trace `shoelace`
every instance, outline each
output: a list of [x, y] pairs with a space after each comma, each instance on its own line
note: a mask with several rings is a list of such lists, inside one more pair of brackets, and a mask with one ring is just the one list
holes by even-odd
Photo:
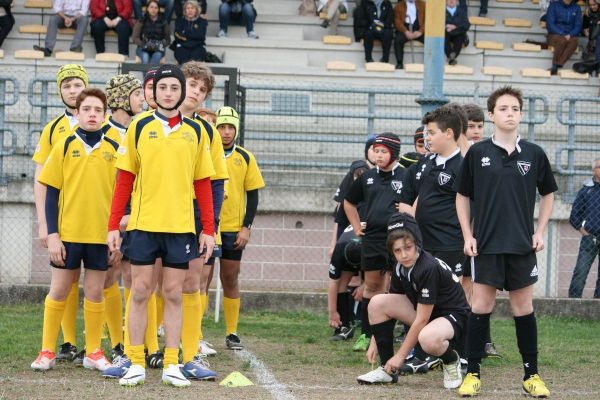
[[197, 365], [199, 365], [205, 368], [210, 368], [210, 364], [207, 358], [208, 358], [206, 355], [202, 354], [197, 354], [194, 358], [192, 362]]
[[113, 360], [112, 365], [112, 367], [116, 367], [120, 368], [122, 367], [129, 361], [127, 357], [125, 356], [118, 356]]

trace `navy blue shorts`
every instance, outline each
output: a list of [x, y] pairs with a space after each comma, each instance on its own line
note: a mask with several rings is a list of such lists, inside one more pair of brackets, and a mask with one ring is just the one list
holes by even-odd
[[[203, 229], [202, 223], [200, 219], [200, 211], [196, 201], [193, 202], [194, 206], [195, 227], [196, 231], [196, 242], [199, 243], [199, 238], [201, 233]], [[221, 257], [221, 249], [219, 245], [215, 245], [212, 256], [205, 264], [208, 265], [214, 265], [215, 257]], [[195, 258], [200, 257], [204, 251], [204, 249], [200, 250], [197, 245], [198, 254]]]
[[234, 244], [236, 240], [238, 232], [222, 232], [221, 234], [222, 246], [221, 244], [222, 251], [221, 258], [227, 260], [240, 261], [242, 257], [243, 250], [236, 249]]
[[63, 242], [66, 252], [65, 266], [58, 266], [51, 262], [50, 265], [55, 268], [72, 270], [79, 269], [83, 263], [84, 268], [92, 270], [107, 271], [109, 267], [108, 262], [108, 246], [104, 244], [93, 244], [81, 243]]
[[189, 261], [197, 257], [197, 243], [194, 233], [169, 233], [149, 232], [137, 230], [128, 231], [129, 240], [128, 257], [132, 265], [154, 265], [157, 258], [161, 258], [164, 267], [168, 267], [182, 269], [188, 269]]
[[130, 246], [129, 241], [130, 241], [128, 232], [121, 232], [120, 234], [122, 239], [121, 241], [120, 250], [122, 254], [122, 260], [125, 261], [129, 261], [129, 248]]

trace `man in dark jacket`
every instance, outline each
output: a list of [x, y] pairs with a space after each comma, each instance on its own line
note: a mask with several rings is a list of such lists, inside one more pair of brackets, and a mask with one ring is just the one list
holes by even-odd
[[372, 53], [374, 40], [380, 40], [382, 43], [382, 49], [383, 55], [380, 61], [385, 63], [389, 62], [389, 56], [393, 35], [394, 16], [392, 4], [389, 0], [363, 0], [357, 8], [355, 15], [355, 35], [360, 38], [363, 38], [364, 42], [365, 58], [366, 62], [373, 62]]
[[394, 24], [396, 32], [394, 42], [394, 48], [397, 61], [396, 69], [403, 69], [404, 46], [407, 42], [416, 40], [424, 44], [425, 12], [426, 6], [424, 0], [400, 0], [394, 8]]
[[467, 40], [467, 31], [469, 30], [470, 26], [466, 7], [462, 7], [458, 5], [458, 0], [447, 0], [446, 5], [445, 36], [445, 54], [450, 65], [454, 65], [458, 64], [456, 60], [464, 44]]
[[11, 0], [2, 0], [0, 3], [0, 47], [2, 46], [3, 42], [11, 30], [14, 25], [15, 21], [11, 11]]
[[548, 45], [554, 47], [553, 63], [550, 71], [552, 75], [556, 75], [558, 70], [564, 65], [575, 51], [578, 45], [578, 37], [581, 33], [583, 20], [581, 9], [577, 2], [572, 0], [559, 0], [561, 1], [552, 2], [549, 7], [546, 16], [548, 35]]
[[[593, 172], [593, 179], [583, 185], [582, 189], [578, 192], [572, 208], [569, 220], [570, 224], [582, 234], [580, 243], [579, 252], [570, 285], [568, 294], [570, 298], [581, 298], [585, 283], [592, 264], [599, 253], [600, 249], [600, 158], [596, 158], [592, 164]], [[600, 276], [596, 282], [594, 294], [594, 298], [600, 298]]]

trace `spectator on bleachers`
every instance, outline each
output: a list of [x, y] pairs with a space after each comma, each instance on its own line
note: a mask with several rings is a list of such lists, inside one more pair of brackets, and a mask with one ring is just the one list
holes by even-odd
[[106, 31], [111, 29], [116, 31], [118, 40], [118, 53], [129, 57], [129, 39], [133, 23], [132, 16], [132, 4], [131, 0], [94, 0], [90, 5], [91, 24], [90, 22], [91, 34], [94, 39], [96, 52], [101, 53], [105, 53], [105, 35]]
[[175, 25], [174, 42], [174, 54], [178, 63], [181, 64], [191, 60], [200, 61], [205, 61], [206, 55], [205, 41], [208, 22], [206, 14], [206, 0], [201, 1], [201, 5], [195, 0], [186, 0], [183, 6], [183, 16], [176, 19]]
[[11, 11], [13, 0], [0, 0], [0, 47], [2, 46], [3, 42], [11, 30], [14, 25], [15, 21]]
[[317, 6], [317, 14], [326, 9], [327, 15], [321, 24], [322, 28], [328, 28], [332, 20], [337, 28], [337, 21], [341, 14], [347, 14], [349, 9], [348, 4], [346, 0], [316, 0]]
[[539, 3], [540, 7], [541, 15], [539, 20], [542, 22], [546, 22], [546, 16], [549, 5], [552, 3], [561, 0], [540, 0]]
[[548, 45], [554, 47], [553, 62], [550, 71], [552, 75], [556, 75], [559, 68], [563, 67], [577, 48], [578, 44], [578, 38], [582, 29], [583, 19], [581, 9], [575, 0], [561, 0], [556, 2], [551, 3], [546, 14], [546, 19], [548, 35]]
[[600, 61], [600, 9], [599, 0], [588, 0], [588, 8], [583, 16], [583, 23], [582, 27], [584, 36], [589, 39], [584, 53], [584, 60], [594, 59], [596, 61]]
[[[478, 16], [481, 17], [485, 17], [487, 16], [489, 0], [480, 0], [480, 6]], [[466, 9], [468, 8], [467, 1], [468, 0], [459, 0], [459, 7], [462, 7]]]
[[32, 46], [35, 50], [44, 51], [44, 56], [48, 57], [52, 54], [56, 41], [58, 30], [60, 28], [73, 28], [77, 30], [71, 42], [70, 51], [77, 52], [82, 52], [82, 45], [83, 39], [88, 23], [88, 13], [90, 0], [54, 0], [53, 9], [54, 15], [51, 16], [48, 24], [44, 47], [36, 45]]
[[136, 22], [133, 29], [132, 40], [137, 46], [136, 53], [143, 64], [148, 64], [157, 65], [164, 56], [165, 50], [170, 42], [170, 28], [163, 16], [159, 14], [159, 5], [158, 0], [148, 0], [146, 13], [143, 19]]
[[[166, 22], [170, 23], [174, 9], [174, 0], [158, 0], [159, 8], [164, 8], [164, 15]], [[134, 17], [136, 21], [140, 21], [144, 18], [144, 14], [143, 7], [148, 5], [149, 1], [145, 0], [133, 0]]]
[[372, 53], [374, 40], [380, 40], [382, 43], [382, 51], [383, 55], [380, 61], [385, 63], [389, 63], [389, 56], [393, 37], [394, 21], [394, 14], [392, 5], [389, 0], [362, 0], [354, 15], [355, 31], [355, 36], [363, 38], [364, 42], [365, 62], [373, 62]]
[[257, 12], [253, 5], [253, 0], [221, 0], [221, 4], [219, 7], [219, 19], [220, 29], [216, 37], [226, 37], [229, 25], [233, 23], [237, 25], [245, 25], [248, 38], [258, 39], [259, 37], [254, 30], [254, 23], [257, 17]]
[[404, 46], [407, 42], [416, 40], [424, 44], [425, 12], [426, 6], [424, 0], [399, 0], [397, 4], [394, 8], [394, 24], [395, 28], [394, 49], [397, 62], [396, 69], [403, 69]]
[[467, 33], [470, 27], [470, 24], [468, 19], [467, 8], [458, 6], [458, 0], [446, 0], [446, 7], [445, 34], [445, 54], [450, 65], [457, 65], [457, 58], [461, 51], [463, 46], [467, 40]]

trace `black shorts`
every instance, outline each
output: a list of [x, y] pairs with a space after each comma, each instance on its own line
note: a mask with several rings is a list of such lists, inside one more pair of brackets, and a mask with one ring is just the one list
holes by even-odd
[[390, 257], [386, 247], [386, 242], [385, 238], [378, 240], [369, 240], [364, 236], [362, 237], [361, 256], [361, 269], [364, 271], [377, 271], [390, 269], [390, 263], [389, 261]]
[[456, 251], [429, 251], [433, 256], [440, 259], [450, 267], [456, 276], [462, 276], [464, 271], [464, 258], [465, 258], [463, 250], [458, 250]]
[[240, 261], [242, 257], [243, 250], [236, 249], [234, 244], [237, 238], [237, 232], [221, 232], [221, 242], [222, 240], [221, 249], [221, 258], [223, 259], [235, 261]]
[[129, 233], [127, 232], [121, 232], [120, 234], [122, 239], [121, 241], [120, 250], [122, 254], [122, 260], [128, 262], [129, 260]]
[[462, 262], [463, 268], [463, 277], [470, 277], [472, 276], [471, 271], [471, 257], [469, 256], [464, 256], [463, 263]]
[[161, 258], [164, 267], [168, 267], [182, 269], [188, 269], [189, 261], [197, 257], [197, 244], [195, 235], [192, 233], [169, 233], [149, 232], [137, 230], [128, 231], [129, 241], [129, 260], [132, 265], [154, 265], [157, 258]]
[[514, 291], [531, 285], [538, 281], [538, 272], [536, 255], [533, 251], [527, 255], [505, 254], [481, 254], [471, 259], [472, 275], [473, 282], [487, 285], [495, 287], [499, 290]]
[[109, 267], [108, 262], [108, 246], [104, 244], [91, 244], [83, 243], [63, 242], [66, 251], [65, 266], [58, 266], [51, 262], [50, 265], [55, 268], [73, 270], [81, 268], [82, 262], [85, 269], [101, 271], [107, 271]]
[[468, 312], [451, 312], [451, 313], [441, 316], [450, 322], [453, 328], [454, 332], [453, 338], [449, 341], [451, 346], [456, 349], [459, 349], [463, 347], [463, 341], [466, 336], [467, 323], [468, 319]]

